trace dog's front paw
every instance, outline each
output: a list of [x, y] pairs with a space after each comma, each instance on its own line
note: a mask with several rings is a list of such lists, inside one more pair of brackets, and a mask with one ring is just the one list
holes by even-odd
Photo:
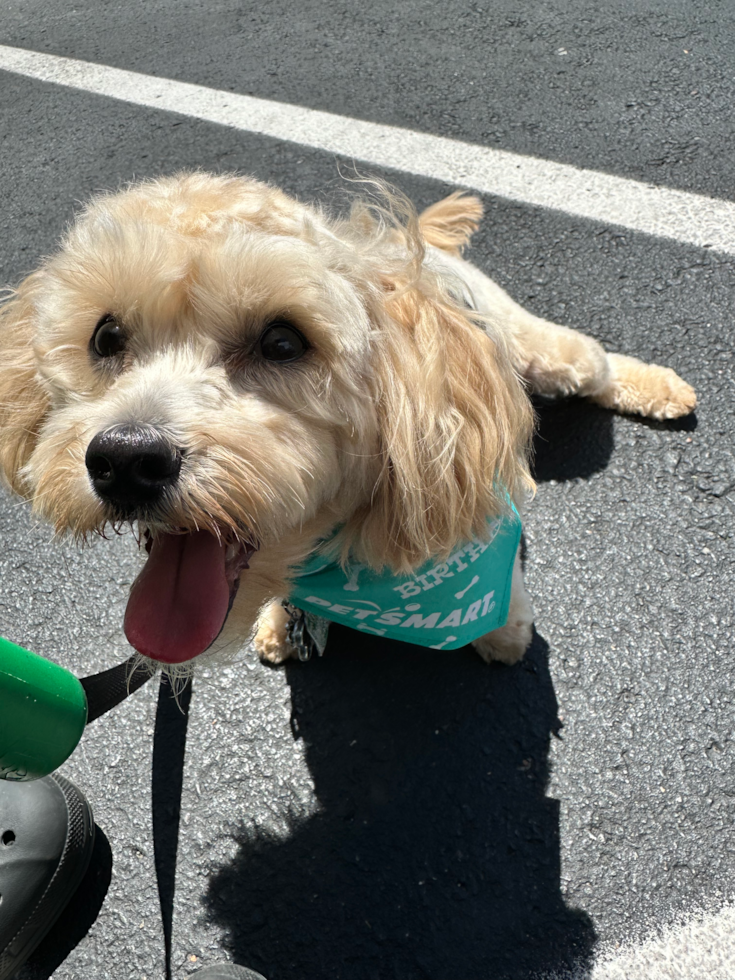
[[651, 404], [651, 414], [654, 419], [673, 419], [688, 415], [696, 408], [697, 398], [695, 390], [672, 370], [654, 365], [658, 370], [656, 377], [656, 392]]
[[533, 632], [533, 619], [520, 616], [506, 622], [505, 626], [499, 628], [475, 640], [472, 645], [486, 662], [498, 661], [510, 665], [514, 664], [521, 659], [532, 642]]
[[257, 631], [253, 641], [253, 645], [261, 660], [273, 664], [280, 664], [297, 655], [294, 647], [288, 642], [286, 628], [288, 620], [288, 615], [280, 602], [274, 601], [262, 612], [258, 625]]
[[607, 356], [613, 373], [609, 386], [594, 399], [604, 405], [622, 412], [637, 414], [660, 420], [673, 419], [687, 415], [695, 409], [697, 402], [695, 390], [671, 369], [654, 364], [646, 364], [625, 355], [612, 354]]

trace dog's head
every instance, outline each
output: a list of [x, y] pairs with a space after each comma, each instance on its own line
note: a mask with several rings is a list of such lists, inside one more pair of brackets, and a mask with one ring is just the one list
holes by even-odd
[[232, 607], [230, 632], [248, 636], [263, 602], [286, 593], [289, 572], [327, 535], [341, 555], [406, 572], [483, 529], [489, 516], [503, 508], [505, 489], [515, 496], [529, 480], [526, 459], [531, 423], [529, 404], [500, 337], [452, 297], [451, 287], [425, 263], [422, 237], [449, 248], [465, 237], [473, 199], [402, 223], [359, 206], [345, 220], [333, 220], [254, 180], [191, 174], [138, 185], [92, 202], [70, 231], [56, 254], [25, 280], [0, 312], [0, 466], [9, 484], [60, 530], [79, 536], [130, 522], [150, 554], [131, 592], [125, 623], [128, 638], [142, 654], [170, 663], [189, 660], [214, 644]]

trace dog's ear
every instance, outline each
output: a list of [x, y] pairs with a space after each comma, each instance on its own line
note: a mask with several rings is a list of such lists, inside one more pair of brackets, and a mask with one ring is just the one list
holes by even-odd
[[464, 247], [468, 245], [471, 237], [478, 228], [483, 214], [483, 205], [479, 198], [458, 191], [431, 205], [418, 216], [418, 223], [421, 235], [426, 242], [451, 254], [459, 255]]
[[376, 348], [375, 402], [379, 419], [381, 468], [370, 503], [347, 530], [362, 554], [373, 566], [388, 565], [397, 571], [408, 572], [433, 557], [447, 557], [460, 541], [485, 534], [488, 518], [508, 509], [507, 495], [518, 501], [534, 485], [528, 470], [528, 454], [534, 421], [530, 402], [501, 339], [493, 339], [471, 312], [463, 310], [437, 287], [420, 283], [407, 288], [389, 283]]
[[33, 344], [33, 294], [42, 273], [34, 273], [25, 280], [14, 294], [0, 305], [0, 472], [12, 489], [21, 494], [28, 493], [21, 480], [20, 472], [32, 453], [36, 443], [38, 432], [49, 408], [48, 396], [38, 379]]

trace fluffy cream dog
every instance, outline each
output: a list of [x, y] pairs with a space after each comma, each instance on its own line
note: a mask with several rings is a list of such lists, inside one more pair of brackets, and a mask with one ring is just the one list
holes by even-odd
[[[281, 598], [289, 595], [290, 575], [326, 538], [333, 553], [373, 568], [408, 574], [431, 559], [445, 561], [457, 543], [486, 535], [489, 518], [506, 510], [508, 495], [519, 505], [533, 487], [527, 463], [533, 418], [527, 390], [550, 395], [581, 395], [612, 409], [666, 420], [692, 412], [696, 394], [671, 370], [605, 351], [594, 339], [528, 314], [459, 254], [481, 217], [481, 204], [457, 193], [417, 216], [398, 198], [387, 196], [385, 209], [356, 204], [347, 218], [335, 219], [255, 180], [194, 173], [148, 182], [93, 200], [53, 255], [3, 304], [0, 322], [0, 466], [9, 484], [58, 529], [80, 536], [130, 522], [150, 554], [131, 592], [125, 623], [127, 635], [141, 653], [167, 664], [186, 663], [204, 651], [227, 651], [255, 632], [260, 655], [276, 662], [291, 654]], [[511, 663], [522, 656], [530, 640], [533, 615], [516, 556], [507, 624], [474, 642], [482, 657]]]

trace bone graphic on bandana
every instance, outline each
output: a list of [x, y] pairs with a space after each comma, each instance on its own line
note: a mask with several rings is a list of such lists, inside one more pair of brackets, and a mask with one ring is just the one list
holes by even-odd
[[475, 575], [472, 580], [467, 587], [463, 590], [459, 592], [455, 593], [455, 599], [462, 599], [467, 592], [480, 580], [478, 575]]
[[429, 648], [433, 649], [440, 650], [448, 643], [455, 641], [458, 638], [455, 636], [448, 636], [442, 643], [433, 645]]
[[349, 581], [343, 586], [343, 590], [355, 592], [359, 591], [359, 587], [358, 580], [360, 572], [364, 566], [358, 565], [351, 569]]

